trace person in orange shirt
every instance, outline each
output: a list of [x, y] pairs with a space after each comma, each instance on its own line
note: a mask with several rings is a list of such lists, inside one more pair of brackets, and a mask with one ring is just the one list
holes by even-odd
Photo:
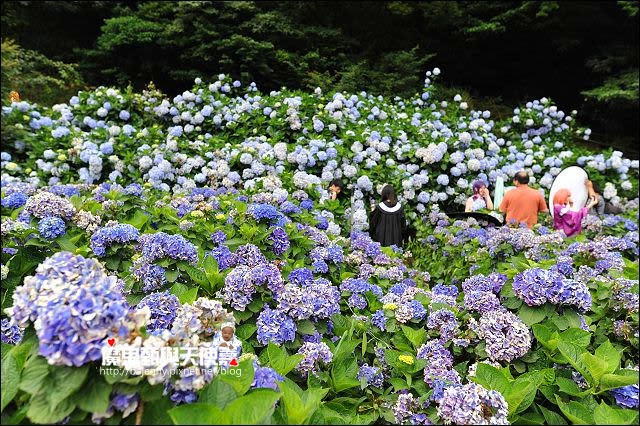
[[548, 210], [544, 197], [539, 191], [528, 186], [529, 180], [528, 174], [524, 171], [519, 171], [515, 176], [513, 182], [516, 188], [509, 191], [505, 194], [499, 208], [502, 213], [506, 213], [505, 224], [515, 220], [518, 223], [525, 222], [530, 229], [537, 223], [538, 217], [538, 212], [547, 212]]

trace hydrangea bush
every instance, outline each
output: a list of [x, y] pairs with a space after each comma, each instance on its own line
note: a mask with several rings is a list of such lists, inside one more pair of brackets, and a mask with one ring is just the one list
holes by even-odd
[[[194, 423], [485, 424], [638, 423], [638, 164], [613, 151], [590, 152], [573, 143], [591, 132], [576, 125], [576, 112], [567, 115], [545, 97], [517, 108], [508, 120], [494, 121], [489, 111], [474, 111], [463, 98], [437, 99], [434, 83], [441, 70], [428, 71], [422, 92], [409, 99], [386, 99], [365, 94], [277, 91], [267, 94], [222, 75], [210, 85], [197, 78], [194, 87], [171, 99], [152, 89], [139, 94], [107, 87], [77, 94], [68, 103], [46, 108], [21, 102], [2, 107], [2, 123], [13, 128], [14, 140], [2, 142], [2, 419], [7, 423], [190, 424]], [[605, 198], [623, 209], [621, 215], [587, 216], [582, 235], [568, 240], [543, 217], [537, 227], [483, 227], [474, 220], [452, 220], [443, 212], [464, 203], [475, 178], [493, 184], [499, 176], [507, 181], [521, 168], [535, 175], [534, 186], [546, 191], [563, 166], [581, 164], [603, 189]], [[121, 358], [114, 374], [99, 370], [108, 346], [168, 350], [189, 346], [211, 349], [222, 324], [233, 319], [243, 350], [232, 375], [216, 374], [192, 361], [184, 365]], [[366, 234], [369, 205], [384, 183], [394, 184], [417, 233], [405, 247], [382, 247]], [[342, 178], [349, 196], [344, 203], [327, 200], [326, 185], [332, 178]]]

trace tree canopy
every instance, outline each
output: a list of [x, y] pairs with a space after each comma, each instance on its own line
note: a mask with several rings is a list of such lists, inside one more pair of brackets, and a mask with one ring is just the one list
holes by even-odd
[[578, 109], [594, 129], [594, 139], [630, 148], [637, 141], [638, 85], [638, 1], [602, 2], [598, 1], [424, 2], [343, 2], [203, 1], [169, 2], [156, 1], [132, 2], [23, 1], [2, 3], [2, 38], [10, 38], [26, 49], [36, 51], [54, 60], [77, 64], [88, 85], [115, 84], [143, 88], [150, 80], [167, 93], [173, 93], [197, 76], [207, 78], [224, 72], [244, 81], [255, 81], [264, 91], [285, 87], [307, 89], [319, 86], [327, 89], [368, 92], [388, 96], [411, 96], [420, 86], [427, 66], [439, 66], [457, 88], [471, 94], [479, 105], [493, 108], [543, 96], [551, 96], [566, 109]]

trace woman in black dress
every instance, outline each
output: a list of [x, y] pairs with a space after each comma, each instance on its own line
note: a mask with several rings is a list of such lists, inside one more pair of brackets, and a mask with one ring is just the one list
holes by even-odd
[[387, 247], [393, 245], [401, 247], [406, 231], [407, 225], [402, 206], [397, 200], [393, 187], [387, 184], [383, 187], [381, 195], [382, 202], [375, 206], [371, 214], [369, 233], [372, 239], [381, 243], [381, 245]]

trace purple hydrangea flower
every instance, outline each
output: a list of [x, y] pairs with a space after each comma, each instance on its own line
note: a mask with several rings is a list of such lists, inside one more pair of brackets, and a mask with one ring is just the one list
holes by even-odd
[[234, 253], [237, 265], [244, 265], [252, 267], [260, 264], [267, 263], [267, 260], [258, 247], [252, 244], [244, 244], [246, 245], [239, 246]]
[[34, 276], [25, 277], [23, 285], [15, 289], [10, 315], [19, 326], [26, 326], [29, 321], [33, 322], [39, 341], [40, 354], [46, 357], [51, 365], [79, 366], [101, 358], [101, 349], [106, 338], [113, 334], [114, 330], [128, 332], [128, 330], [119, 330], [129, 311], [129, 307], [122, 293], [123, 284], [114, 276], [108, 276], [97, 260], [76, 256], [69, 252], [58, 252], [39, 265]]
[[174, 319], [176, 318], [177, 312], [180, 305], [178, 298], [167, 291], [161, 292], [152, 293], [146, 296], [140, 301], [136, 307], [138, 309], [145, 307], [145, 306], [149, 308], [151, 315], [149, 322], [146, 325], [146, 330], [150, 332], [152, 331], [165, 329], [170, 330]]
[[43, 218], [51, 216], [56, 216], [65, 219], [71, 219], [76, 211], [75, 207], [66, 199], [49, 192], [43, 191], [36, 194], [30, 197], [25, 204], [24, 213], [30, 214], [38, 218]]
[[305, 356], [300, 363], [295, 367], [296, 371], [300, 372], [303, 377], [307, 376], [309, 372], [316, 374], [318, 366], [320, 362], [327, 364], [331, 362], [333, 355], [328, 346], [322, 342], [319, 343], [305, 342], [300, 348], [297, 353]]
[[494, 424], [507, 425], [508, 407], [505, 399], [498, 391], [492, 390], [490, 391], [479, 385], [472, 383], [462, 386], [453, 386], [445, 389], [437, 411], [439, 416], [446, 423], [452, 423], [460, 425]]
[[295, 339], [296, 327], [295, 322], [285, 314], [277, 310], [273, 310], [266, 306], [260, 314], [257, 321], [257, 339], [261, 344], [266, 345], [270, 342], [280, 345], [287, 341], [291, 342]]
[[447, 309], [440, 309], [429, 314], [427, 321], [427, 328], [439, 330], [441, 338], [445, 341], [451, 340], [458, 328], [458, 323], [454, 313]]
[[23, 330], [13, 321], [8, 318], [3, 318], [1, 321], [1, 329], [0, 336], [2, 343], [16, 345], [22, 340], [23, 334]]
[[356, 379], [360, 380], [364, 379], [367, 385], [371, 385], [375, 387], [382, 387], [384, 383], [384, 378], [382, 373], [380, 369], [374, 366], [370, 366], [366, 364], [361, 365]]
[[475, 311], [480, 313], [484, 313], [496, 310], [503, 309], [499, 299], [494, 293], [485, 291], [471, 291], [464, 294], [464, 308], [471, 311]]
[[494, 361], [499, 361], [503, 360], [509, 362], [526, 354], [529, 350], [531, 346], [531, 337], [528, 327], [514, 314], [505, 310], [487, 312], [481, 316], [479, 323], [472, 320], [469, 325], [472, 330], [481, 338], [485, 339], [486, 343], [486, 351], [490, 359]]

